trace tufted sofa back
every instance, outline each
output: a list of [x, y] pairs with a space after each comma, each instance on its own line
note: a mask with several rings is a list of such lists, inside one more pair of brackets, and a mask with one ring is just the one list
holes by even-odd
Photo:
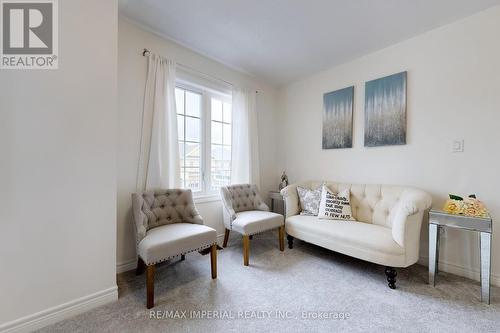
[[257, 189], [256, 185], [246, 184], [241, 184], [237, 185], [233, 185], [227, 186], [221, 188], [222, 198], [225, 205], [233, 209], [235, 213], [252, 210], [262, 210], [262, 206], [266, 206], [261, 197]]
[[137, 241], [142, 240], [148, 230], [163, 225], [182, 222], [186, 223], [203, 224], [203, 221], [193, 202], [191, 189], [169, 189], [167, 190], [158, 190], [132, 194], [132, 203], [133, 213], [137, 234]]
[[[431, 198], [424, 192], [418, 189], [407, 186], [385, 185], [357, 184], [350, 184], [333, 182], [311, 181], [307, 181], [285, 188], [282, 192], [285, 196], [289, 196], [295, 200], [288, 200], [292, 202], [294, 207], [286, 207], [286, 216], [295, 215], [300, 212], [299, 201], [294, 199], [297, 195], [296, 186], [301, 186], [313, 189], [324, 183], [334, 192], [339, 192], [345, 189], [349, 189], [353, 217], [358, 221], [380, 225], [388, 227], [392, 227], [392, 221], [396, 206], [400, 203], [404, 204], [409, 203], [418, 205], [415, 209], [426, 209], [430, 206]], [[417, 197], [424, 199], [419, 201], [412, 200]]]

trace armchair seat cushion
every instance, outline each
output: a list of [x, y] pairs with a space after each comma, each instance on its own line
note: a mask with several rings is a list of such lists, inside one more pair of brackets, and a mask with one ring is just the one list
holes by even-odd
[[145, 236], [138, 244], [138, 254], [143, 261], [148, 265], [164, 261], [178, 255], [209, 247], [216, 242], [217, 235], [216, 230], [207, 226], [203, 225], [187, 223], [175, 223], [161, 226], [148, 230]]
[[284, 219], [283, 215], [271, 212], [265, 211], [255, 210], [250, 211], [244, 211], [236, 213], [236, 219], [232, 223], [232, 229], [244, 235], [250, 235], [269, 230], [277, 228], [284, 225]]

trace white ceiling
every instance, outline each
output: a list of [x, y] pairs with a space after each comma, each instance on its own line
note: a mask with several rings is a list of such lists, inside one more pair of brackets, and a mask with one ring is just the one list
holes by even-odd
[[500, 0], [120, 0], [120, 10], [121, 14], [193, 50], [227, 65], [266, 80], [275, 85], [282, 85], [372, 51], [377, 50], [500, 3]]

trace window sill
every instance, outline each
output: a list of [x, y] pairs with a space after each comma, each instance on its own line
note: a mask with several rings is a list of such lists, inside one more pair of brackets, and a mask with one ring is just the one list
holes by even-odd
[[206, 203], [220, 201], [221, 199], [220, 194], [216, 193], [214, 194], [202, 194], [193, 196], [193, 199], [195, 204], [200, 203]]

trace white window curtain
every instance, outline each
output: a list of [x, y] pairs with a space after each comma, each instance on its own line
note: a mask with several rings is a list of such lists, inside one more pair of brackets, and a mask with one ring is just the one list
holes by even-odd
[[232, 153], [231, 182], [234, 184], [246, 184], [244, 183], [254, 184], [260, 187], [259, 154], [259, 147], [256, 104], [256, 92], [235, 88], [232, 93], [232, 108], [233, 112], [232, 124], [233, 128], [232, 133]]
[[175, 97], [176, 73], [176, 66], [175, 62], [151, 53], [148, 57], [148, 68], [145, 92], [142, 124], [141, 145], [137, 179], [137, 187], [138, 191], [157, 189], [180, 188], [180, 167]]

